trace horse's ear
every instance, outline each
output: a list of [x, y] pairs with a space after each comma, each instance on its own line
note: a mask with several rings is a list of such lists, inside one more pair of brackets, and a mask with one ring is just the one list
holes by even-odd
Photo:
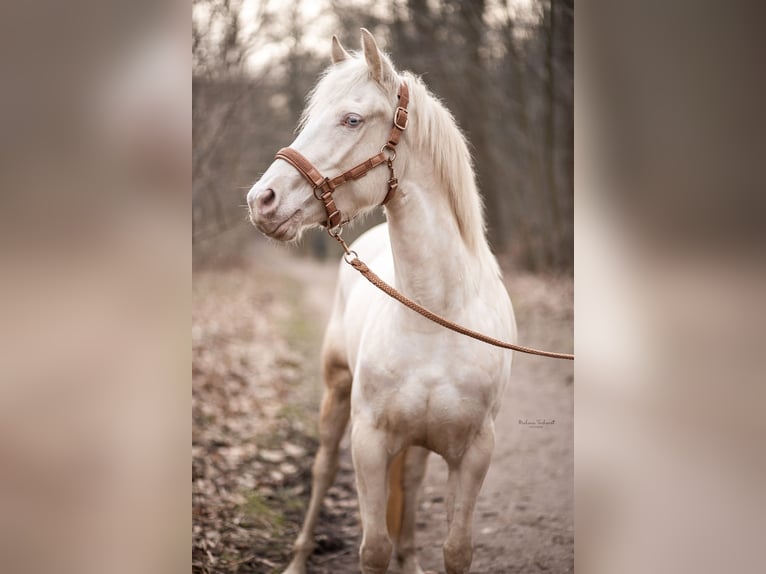
[[351, 57], [346, 50], [342, 46], [337, 36], [338, 35], [332, 35], [332, 44], [331, 55], [333, 64], [337, 64]]
[[363, 50], [365, 58], [373, 78], [381, 84], [385, 79], [392, 78], [395, 74], [389, 62], [380, 52], [373, 36], [367, 29], [361, 27], [361, 37]]

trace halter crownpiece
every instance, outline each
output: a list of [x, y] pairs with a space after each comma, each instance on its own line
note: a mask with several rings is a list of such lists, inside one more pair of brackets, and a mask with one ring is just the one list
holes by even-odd
[[396, 156], [396, 147], [400, 140], [402, 132], [408, 127], [408, 113], [409, 93], [406, 83], [401, 82], [397, 94], [398, 104], [393, 117], [393, 125], [386, 142], [379, 153], [345, 172], [331, 179], [322, 175], [320, 171], [304, 156], [292, 148], [286, 147], [279, 150], [274, 159], [281, 159], [289, 163], [312, 185], [315, 198], [323, 202], [327, 215], [326, 225], [329, 231], [339, 226], [344, 222], [341, 214], [334, 202], [333, 194], [337, 187], [349, 181], [359, 179], [378, 166], [386, 164], [390, 171], [390, 177], [388, 183], [388, 191], [381, 205], [385, 205], [394, 195], [399, 185], [393, 170], [393, 162]]

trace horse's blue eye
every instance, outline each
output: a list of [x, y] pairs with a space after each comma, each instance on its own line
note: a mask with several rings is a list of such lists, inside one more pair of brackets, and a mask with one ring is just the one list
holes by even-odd
[[351, 127], [357, 127], [362, 123], [362, 119], [359, 115], [355, 114], [348, 114], [344, 119], [344, 125]]

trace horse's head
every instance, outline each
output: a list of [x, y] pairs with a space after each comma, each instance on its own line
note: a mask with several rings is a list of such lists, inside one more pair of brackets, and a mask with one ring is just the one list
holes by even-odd
[[[362, 55], [352, 55], [345, 51], [335, 36], [332, 40], [332, 64], [315, 88], [302, 118], [300, 132], [290, 147], [301, 154], [324, 176], [335, 177], [380, 152], [391, 128], [400, 80], [387, 57], [380, 52], [371, 34], [362, 28]], [[246, 195], [251, 221], [263, 233], [273, 238], [288, 241], [298, 237], [303, 229], [325, 223], [329, 217], [322, 202], [317, 200], [312, 186], [296, 168], [284, 159], [276, 159]], [[366, 176], [344, 183], [332, 196], [341, 215], [347, 221], [381, 204], [387, 193], [388, 170], [382, 167], [370, 171]]]

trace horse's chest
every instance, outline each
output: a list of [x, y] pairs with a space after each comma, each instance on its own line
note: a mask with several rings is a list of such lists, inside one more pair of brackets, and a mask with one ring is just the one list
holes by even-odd
[[498, 376], [503, 360], [504, 352], [432, 324], [419, 317], [407, 317], [410, 321], [403, 320], [397, 312], [393, 317], [380, 314], [378, 320], [368, 323], [361, 336], [357, 356], [357, 366], [372, 376], [392, 376], [401, 381], [413, 380], [417, 382], [427, 379], [453, 379], [480, 378], [490, 380]]
[[424, 335], [413, 333], [396, 337], [381, 331], [377, 335], [377, 345], [364, 344], [359, 352], [353, 387], [354, 411], [370, 417], [375, 424], [411, 443], [422, 445], [444, 454], [450, 449], [459, 448], [460, 444], [484, 424], [498, 398], [503, 375], [501, 355], [490, 351], [485, 357], [486, 350], [442, 331], [434, 331]]
[[462, 379], [475, 375], [469, 351], [462, 345], [449, 345], [439, 333], [426, 336], [419, 336], [415, 333], [380, 332], [377, 336], [367, 338], [358, 355], [358, 371], [361, 377], [367, 380], [384, 380], [400, 388], [409, 386], [422, 387], [426, 381], [442, 381], [455, 378]]

